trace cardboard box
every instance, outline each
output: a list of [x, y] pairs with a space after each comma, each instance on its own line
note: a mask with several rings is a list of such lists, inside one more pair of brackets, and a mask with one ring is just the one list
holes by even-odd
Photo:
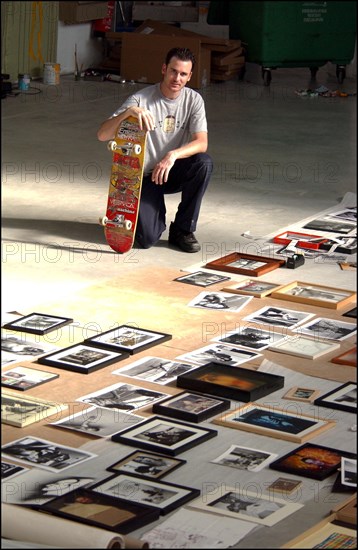
[[[141, 21], [150, 18], [160, 21], [191, 22], [197, 22], [199, 19], [199, 9], [195, 6], [193, 2], [167, 2], [134, 2], [132, 10], [132, 19], [135, 21]], [[181, 5], [175, 5], [177, 4], [183, 4]]]
[[59, 1], [59, 20], [67, 24], [81, 23], [98, 19], [102, 19], [107, 17], [107, 2], [102, 1], [98, 2], [90, 1]]

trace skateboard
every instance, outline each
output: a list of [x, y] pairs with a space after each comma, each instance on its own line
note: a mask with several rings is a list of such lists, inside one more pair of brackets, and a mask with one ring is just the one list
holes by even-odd
[[146, 130], [141, 130], [138, 121], [135, 117], [130, 117], [120, 122], [115, 139], [108, 142], [108, 149], [113, 153], [106, 215], [99, 220], [104, 227], [105, 237], [109, 246], [117, 253], [126, 253], [132, 248], [134, 241], [140, 201], [144, 162], [146, 139]]

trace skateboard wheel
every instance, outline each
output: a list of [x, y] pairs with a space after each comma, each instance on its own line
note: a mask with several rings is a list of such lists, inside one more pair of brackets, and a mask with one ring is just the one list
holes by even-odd
[[132, 221], [128, 220], [125, 221], [125, 226], [126, 230], [130, 231], [132, 228]]
[[104, 226], [106, 225], [108, 221], [108, 217], [106, 216], [102, 217], [99, 218], [99, 223]]
[[107, 146], [109, 150], [113, 152], [114, 151], [117, 149], [117, 144], [115, 140], [110, 140], [112, 141], [109, 141]]
[[138, 155], [141, 153], [142, 149], [140, 145], [139, 144], [135, 144], [134, 147], [134, 152], [137, 156]]

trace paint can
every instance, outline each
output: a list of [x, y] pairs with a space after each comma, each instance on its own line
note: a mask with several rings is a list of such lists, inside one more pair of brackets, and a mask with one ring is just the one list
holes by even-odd
[[43, 71], [43, 83], [47, 85], [58, 85], [60, 82], [60, 65], [61, 64], [48, 62], [44, 64]]
[[18, 89], [22, 91], [26, 91], [29, 89], [30, 83], [30, 76], [27, 74], [21, 74], [21, 72], [18, 76]]

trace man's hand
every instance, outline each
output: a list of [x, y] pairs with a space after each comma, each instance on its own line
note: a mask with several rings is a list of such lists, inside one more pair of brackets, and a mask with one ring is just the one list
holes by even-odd
[[144, 130], [150, 131], [155, 129], [155, 121], [151, 112], [147, 109], [133, 106], [127, 110], [127, 116], [131, 115], [137, 118], [139, 122], [140, 130], [146, 129]]
[[152, 181], [158, 185], [162, 185], [162, 184], [167, 182], [170, 169], [171, 169], [175, 162], [176, 157], [174, 152], [169, 152], [155, 167], [152, 172]]

